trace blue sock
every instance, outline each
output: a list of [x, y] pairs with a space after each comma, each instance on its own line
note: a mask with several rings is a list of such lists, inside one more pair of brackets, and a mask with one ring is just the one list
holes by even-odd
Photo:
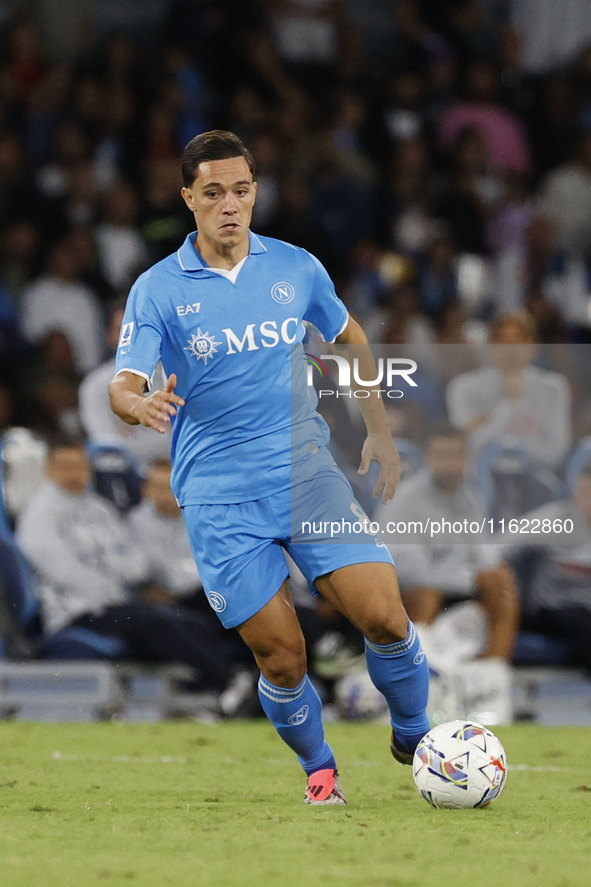
[[296, 688], [291, 689], [278, 687], [272, 684], [261, 674], [258, 685], [259, 698], [265, 713], [283, 740], [297, 755], [300, 763], [307, 775], [323, 769], [336, 769], [336, 764], [332, 750], [325, 740], [321, 714], [322, 706], [321, 701], [307, 674]]
[[429, 674], [428, 665], [413, 623], [409, 621], [408, 635], [404, 640], [388, 645], [382, 646], [365, 639], [365, 648], [368, 670], [373, 683], [386, 698], [397, 739], [410, 750], [414, 750], [420, 739], [429, 729], [430, 725], [426, 713], [429, 684]]

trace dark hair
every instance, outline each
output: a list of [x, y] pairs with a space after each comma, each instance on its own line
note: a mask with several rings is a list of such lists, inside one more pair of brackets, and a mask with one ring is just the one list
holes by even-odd
[[214, 130], [196, 135], [184, 148], [181, 158], [181, 170], [185, 187], [191, 187], [197, 175], [198, 168], [201, 163], [216, 160], [222, 160], [237, 157], [244, 157], [254, 178], [255, 165], [252, 155], [237, 135], [231, 132], [222, 130]]

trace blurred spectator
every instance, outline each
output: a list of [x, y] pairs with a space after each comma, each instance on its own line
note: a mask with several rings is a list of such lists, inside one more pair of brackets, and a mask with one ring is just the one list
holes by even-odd
[[[517, 537], [508, 549], [512, 554], [532, 552], [536, 556], [530, 560], [527, 595], [528, 613], [527, 628], [544, 634], [566, 639], [572, 643], [577, 662], [591, 672], [591, 467], [587, 466], [577, 478], [574, 491], [569, 499], [551, 503], [528, 513], [523, 517], [531, 523], [539, 521], [543, 534], [542, 541], [537, 544], [534, 536]], [[563, 529], [566, 521], [572, 521], [572, 531]]]
[[312, 204], [314, 212], [324, 231], [331, 241], [334, 249], [343, 255], [343, 267], [345, 267], [346, 252], [355, 241], [373, 235], [374, 221], [374, 189], [357, 170], [355, 174], [344, 166], [333, 131], [326, 129], [320, 133], [318, 146], [319, 152], [319, 159], [311, 179]]
[[[446, 606], [453, 601], [472, 599], [477, 600], [486, 614], [488, 625], [488, 640], [482, 655], [510, 660], [518, 622], [518, 603], [516, 583], [511, 571], [503, 562], [497, 545], [471, 540], [468, 534], [452, 537], [447, 533], [444, 542], [407, 532], [397, 545], [397, 534], [387, 534], [389, 548], [395, 559], [404, 602], [410, 618], [421, 625], [431, 625]], [[475, 493], [467, 483], [468, 450], [463, 432], [451, 428], [442, 430], [431, 437], [426, 452], [427, 469], [401, 482], [395, 498], [379, 508], [374, 518], [384, 529], [390, 521], [396, 523], [418, 521], [425, 525], [430, 521], [481, 522], [484, 512]]]
[[136, 602], [133, 591], [146, 577], [146, 561], [114, 507], [100, 496], [87, 490], [91, 472], [84, 446], [60, 440], [51, 447], [47, 467], [47, 481], [30, 499], [20, 517], [17, 528], [17, 542], [34, 567], [37, 575], [45, 631], [52, 633], [71, 625], [122, 638], [129, 649], [129, 657], [146, 661], [179, 662], [197, 668], [203, 686], [219, 690], [225, 687], [230, 677], [228, 665], [215, 649], [215, 642], [198, 613]]
[[0, 381], [0, 434], [7, 430], [13, 423], [14, 409], [11, 392], [9, 388]]
[[17, 309], [22, 293], [35, 271], [39, 245], [39, 232], [31, 222], [21, 221], [12, 224], [2, 232], [0, 239], [0, 280], [7, 289]]
[[443, 148], [450, 149], [461, 131], [469, 127], [474, 127], [482, 133], [492, 165], [497, 168], [518, 173], [525, 173], [530, 167], [530, 153], [526, 131], [519, 119], [498, 103], [499, 81], [497, 73], [493, 65], [484, 59], [473, 61], [469, 68], [466, 77], [466, 100], [450, 107], [442, 113], [439, 126], [439, 139]]
[[558, 66], [568, 62], [583, 45], [591, 40], [591, 18], [586, 0], [576, 0], [567, 4], [557, 4], [552, 0], [511, 0], [509, 5], [511, 20], [519, 36], [521, 44], [521, 63], [527, 72], [538, 75], [550, 72]]
[[176, 159], [151, 161], [146, 165], [144, 177], [144, 203], [139, 226], [143, 240], [148, 250], [149, 262], [153, 263], [176, 251], [186, 235], [194, 228], [194, 220], [179, 199], [179, 195], [182, 182], [178, 163]]
[[290, 73], [300, 85], [312, 94], [323, 94], [332, 81], [334, 63], [336, 62], [338, 46], [338, 23], [341, 0], [268, 0], [272, 18], [274, 35], [278, 52]]
[[[364, 325], [366, 324], [381, 302], [385, 287], [384, 282], [379, 272], [379, 265], [381, 254], [379, 247], [370, 240], [360, 240], [354, 247], [352, 259], [352, 268], [347, 289], [343, 295], [349, 311]], [[373, 338], [369, 336], [371, 342]]]
[[383, 320], [383, 331], [376, 340], [389, 344], [407, 344], [417, 346], [429, 346], [422, 350], [426, 353], [434, 343], [435, 339], [433, 326], [429, 319], [420, 311], [419, 296], [416, 285], [411, 282], [402, 283], [399, 287], [394, 287], [390, 290], [386, 304], [387, 312]]
[[280, 201], [276, 215], [268, 227], [259, 229], [259, 233], [278, 238], [309, 250], [323, 263], [333, 278], [340, 278], [343, 274], [343, 258], [339, 256], [339, 251], [321, 225], [314, 211], [310, 190], [300, 178], [290, 177], [280, 182]]
[[580, 257], [567, 254], [557, 245], [555, 227], [547, 217], [539, 216], [531, 220], [528, 227], [525, 246], [521, 247], [518, 242], [502, 251], [496, 262], [495, 286], [498, 307], [506, 311], [518, 310], [526, 306], [531, 295], [539, 314], [542, 308], [538, 301], [544, 299], [557, 318], [563, 318], [574, 340], [580, 340], [588, 336], [591, 320], [589, 309], [591, 294], [586, 266]]
[[449, 383], [446, 395], [450, 421], [467, 433], [471, 449], [477, 451], [490, 442], [509, 443], [522, 448], [544, 466], [555, 469], [561, 465], [571, 443], [571, 398], [567, 379], [563, 375], [531, 365], [536, 355], [535, 332], [530, 316], [523, 313], [499, 316], [491, 327], [489, 354], [491, 365], [458, 376]]
[[387, 194], [387, 205], [385, 209], [391, 229], [393, 244], [403, 252], [412, 256], [418, 255], [425, 250], [436, 230], [436, 223], [431, 214], [429, 187], [432, 179], [429, 154], [426, 142], [421, 138], [413, 138], [399, 144], [394, 156], [390, 190]]
[[21, 14], [15, 20], [6, 37], [6, 68], [15, 86], [19, 98], [26, 100], [42, 77], [46, 67], [42, 55], [38, 30], [34, 22]]
[[[131, 426], [125, 423], [112, 412], [109, 401], [108, 386], [115, 372], [115, 358], [113, 356], [85, 376], [79, 390], [80, 419], [86, 435], [92, 444], [120, 447], [129, 452], [137, 459], [141, 467], [156, 459], [169, 458], [170, 450], [170, 432], [162, 435], [142, 425]], [[116, 352], [124, 310], [123, 304], [118, 303], [112, 309], [106, 333], [106, 343], [112, 355]]]
[[454, 144], [451, 158], [452, 166], [447, 188], [437, 205], [437, 214], [448, 223], [457, 248], [460, 252], [486, 253], [485, 229], [488, 219], [493, 210], [498, 209], [504, 194], [502, 179], [491, 167], [485, 141], [480, 131], [474, 127], [466, 127], [459, 132]]
[[81, 377], [76, 368], [71, 342], [63, 331], [53, 329], [47, 332], [40, 341], [38, 355], [29, 368], [25, 378], [25, 390], [31, 411], [30, 422], [36, 431], [48, 434], [59, 432], [73, 434], [80, 433], [80, 419], [78, 413], [78, 393]]
[[253, 227], [257, 230], [264, 229], [272, 220], [277, 212], [279, 197], [279, 177], [280, 147], [271, 132], [261, 132], [253, 137], [251, 144], [251, 150], [256, 164], [257, 194], [253, 214]]
[[424, 134], [424, 80], [416, 70], [403, 70], [394, 75], [389, 85], [389, 96], [384, 109], [384, 124], [391, 141], [395, 144], [420, 139]]
[[501, 182], [497, 182], [496, 195], [493, 201], [489, 201], [490, 216], [486, 234], [487, 245], [494, 256], [508, 249], [523, 249], [526, 244], [527, 233], [533, 214], [533, 203], [527, 180], [522, 176], [514, 174], [506, 174]]
[[22, 299], [21, 323], [24, 334], [32, 343], [38, 343], [46, 333], [58, 330], [67, 335], [73, 349], [76, 369], [82, 373], [88, 372], [98, 364], [102, 355], [102, 325], [99, 307], [95, 293], [80, 280], [80, 264], [67, 239], [62, 239], [51, 248], [45, 273], [25, 289]]
[[203, 589], [185, 528], [181, 510], [170, 489], [171, 463], [164, 459], [150, 463], [144, 488], [144, 501], [130, 512], [127, 519], [138, 549], [142, 554], [148, 566], [146, 580], [148, 584], [143, 593], [143, 598], [153, 602], [184, 603]]
[[40, 213], [36, 205], [39, 199], [26, 168], [26, 159], [19, 140], [14, 135], [0, 131], [0, 223], [1, 227], [8, 226], [11, 222], [32, 216], [37, 219]]
[[569, 253], [584, 253], [591, 250], [591, 130], [581, 136], [575, 154], [571, 160], [549, 173], [543, 182], [539, 202], [539, 211], [549, 217], [556, 226], [558, 246]]
[[576, 105], [572, 79], [565, 71], [558, 71], [539, 84], [539, 96], [529, 115], [529, 126], [536, 171], [538, 175], [544, 174], [551, 168], [567, 162], [575, 151], [577, 139], [577, 127], [575, 115]]
[[80, 270], [79, 276], [81, 281], [89, 287], [99, 298], [103, 305], [108, 304], [113, 298], [115, 294], [114, 290], [107, 280], [101, 268], [96, 235], [96, 229], [93, 225], [80, 224], [75, 226], [70, 230], [67, 240], [70, 249], [75, 256]]
[[70, 192], [74, 170], [81, 165], [91, 160], [91, 147], [89, 139], [79, 124], [72, 120], [63, 120], [56, 125], [53, 133], [51, 151], [51, 155], [48, 162], [39, 169], [36, 179], [36, 184], [40, 192], [44, 197], [53, 201], [64, 201]]
[[148, 263], [148, 255], [145, 243], [135, 226], [139, 209], [137, 197], [133, 188], [129, 183], [121, 182], [112, 185], [104, 197], [103, 221], [98, 225], [96, 234], [101, 266], [105, 277], [113, 290], [119, 291], [129, 286]]
[[436, 318], [443, 310], [456, 301], [458, 296], [457, 277], [454, 265], [454, 254], [452, 241], [448, 236], [442, 234], [435, 237], [429, 247], [424, 261], [419, 267], [419, 283], [420, 305], [423, 312], [430, 318]]

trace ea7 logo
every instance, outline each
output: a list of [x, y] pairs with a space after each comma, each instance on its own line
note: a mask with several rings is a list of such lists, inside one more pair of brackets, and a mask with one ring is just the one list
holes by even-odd
[[121, 330], [119, 344], [118, 348], [126, 348], [130, 345], [133, 332], [135, 324], [134, 322], [130, 322], [123, 325]]
[[294, 287], [289, 282], [278, 282], [271, 288], [271, 296], [277, 303], [286, 304], [292, 301], [295, 295]]

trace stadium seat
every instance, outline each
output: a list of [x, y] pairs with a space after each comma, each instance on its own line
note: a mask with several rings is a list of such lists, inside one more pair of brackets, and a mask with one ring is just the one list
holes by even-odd
[[130, 453], [123, 448], [112, 445], [90, 443], [87, 450], [93, 473], [93, 487], [95, 491], [112, 502], [121, 513], [125, 513], [140, 503], [143, 478], [136, 461]]
[[515, 553], [509, 558], [509, 562], [516, 575], [520, 596], [521, 621], [525, 628], [519, 632], [513, 649], [512, 664], [520, 667], [534, 666], [558, 667], [575, 665], [572, 644], [561, 638], [530, 630], [526, 627], [534, 613], [531, 597], [531, 582], [534, 572], [540, 560], [540, 553], [534, 549]]
[[550, 502], [564, 497], [567, 493], [564, 484], [550, 471], [538, 463], [531, 455], [521, 448], [500, 443], [490, 443], [477, 455], [472, 468], [472, 479], [482, 498], [487, 516], [497, 521], [502, 519], [509, 520]]

